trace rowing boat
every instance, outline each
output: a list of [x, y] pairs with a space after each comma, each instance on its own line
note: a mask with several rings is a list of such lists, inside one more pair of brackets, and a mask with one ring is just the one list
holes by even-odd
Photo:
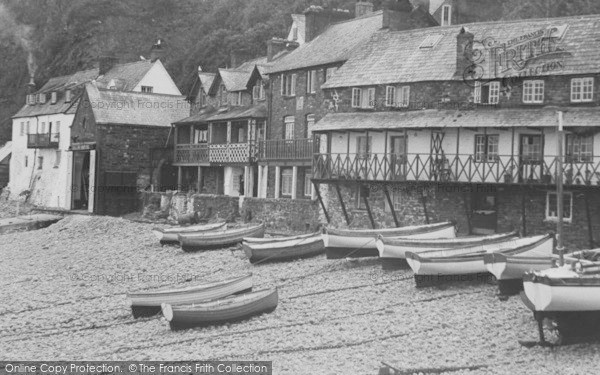
[[[477, 275], [477, 278], [487, 278], [487, 269], [484, 263], [484, 256], [488, 253], [502, 253], [510, 255], [539, 256], [548, 256], [552, 254], [553, 246], [553, 236], [548, 234], [538, 236], [506, 240], [502, 242], [477, 246], [430, 251], [418, 253], [407, 252], [406, 257], [408, 264], [414, 272], [417, 286], [421, 286], [438, 283], [443, 280], [459, 280], [463, 281], [472, 279], [461, 276], [470, 275]], [[448, 277], [460, 275], [461, 277]]]
[[498, 234], [487, 236], [468, 237], [445, 239], [425, 239], [403, 238], [392, 238], [379, 236], [376, 242], [376, 246], [384, 268], [392, 268], [396, 265], [402, 264], [406, 257], [406, 252], [419, 253], [429, 251], [447, 249], [485, 245], [497, 243], [513, 238], [518, 237], [516, 232]]
[[327, 258], [331, 259], [369, 257], [379, 257], [379, 252], [376, 246], [377, 237], [380, 235], [384, 237], [408, 237], [415, 239], [455, 238], [455, 228], [453, 223], [447, 222], [440, 223], [396, 228], [366, 230], [354, 229], [326, 229], [323, 237]]
[[314, 233], [310, 235], [282, 238], [268, 242], [258, 243], [244, 239], [243, 246], [246, 255], [251, 263], [270, 261], [279, 261], [309, 257], [324, 253], [324, 244], [320, 233]]
[[222, 248], [240, 243], [247, 237], [263, 237], [265, 231], [264, 224], [227, 230], [218, 232], [198, 233], [182, 233], [178, 235], [179, 242], [183, 250], [187, 252], [201, 250], [206, 250], [218, 248]]
[[293, 236], [283, 237], [279, 237], [257, 238], [253, 238], [249, 237], [243, 239], [244, 242], [257, 244], [277, 242], [281, 241], [294, 240], [299, 240], [313, 237], [316, 235], [321, 235], [319, 231], [316, 233], [312, 233]]
[[244, 320], [253, 316], [271, 312], [276, 309], [278, 302], [278, 294], [277, 289], [268, 289], [236, 296], [233, 296], [213, 301], [193, 305], [183, 306], [173, 306], [169, 304], [163, 304], [162, 309], [163, 315], [170, 324], [171, 329], [175, 330], [194, 327], [199, 327], [229, 323]]
[[244, 276], [220, 281], [185, 287], [143, 292], [128, 293], [127, 296], [131, 302], [131, 308], [134, 317], [149, 316], [160, 313], [162, 303], [173, 305], [192, 304], [204, 301], [212, 300], [253, 290], [252, 273]]
[[166, 228], [153, 228], [153, 233], [157, 238], [162, 245], [167, 244], [178, 243], [178, 234], [183, 233], [198, 233], [212, 231], [224, 230], [227, 228], [227, 224], [224, 221], [219, 223], [215, 223], [198, 225], [185, 226], [181, 226]]

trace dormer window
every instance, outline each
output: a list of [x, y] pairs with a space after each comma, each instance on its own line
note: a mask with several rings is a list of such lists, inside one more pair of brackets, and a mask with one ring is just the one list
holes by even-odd
[[222, 84], [220, 87], [220, 98], [219, 96], [220, 101], [220, 105], [223, 106], [227, 104], [227, 91], [225, 85]]
[[385, 104], [389, 107], [408, 107], [410, 99], [410, 86], [394, 87], [396, 86], [386, 86], [386, 100]]
[[67, 91], [66, 89], [65, 96], [65, 101], [66, 103], [70, 103], [71, 101], [72, 93], [70, 89], [68, 89]]
[[38, 102], [42, 104], [45, 104], [46, 102], [46, 95], [45, 93], [42, 93], [38, 94]]
[[446, 26], [451, 25], [451, 17], [452, 9], [451, 5], [444, 5], [442, 8], [441, 26]]
[[523, 86], [523, 103], [530, 104], [539, 104], [543, 103], [544, 99], [544, 89], [545, 85], [543, 80], [525, 80]]
[[370, 109], [375, 107], [375, 88], [361, 89], [363, 88], [353, 88], [352, 91], [352, 104], [351, 102], [353, 108], [357, 108]]
[[151, 86], [141, 86], [141, 92], [144, 93], [153, 93], [153, 87]]
[[253, 88], [253, 100], [264, 100], [265, 98], [265, 93], [264, 86], [262, 80], [258, 80]]
[[500, 82], [494, 81], [484, 84], [479, 81], [475, 82], [474, 95], [474, 103], [481, 104], [489, 104], [491, 105], [499, 103], [500, 91]]
[[420, 49], [431, 49], [437, 45], [440, 41], [442, 39], [442, 35], [440, 34], [431, 34], [426, 37], [419, 46]]
[[316, 92], [317, 76], [317, 71], [315, 70], [311, 70], [307, 72], [307, 93], [311, 94]]
[[36, 103], [36, 95], [34, 94], [28, 94], [26, 100], [28, 105], [35, 105]]
[[57, 102], [57, 92], [52, 92], [51, 95], [51, 104], [56, 104]]
[[575, 78], [571, 80], [571, 102], [577, 103], [578, 102], [592, 102], [593, 100], [594, 82], [594, 78], [590, 77], [584, 78]]
[[234, 105], [239, 106], [241, 106], [243, 103], [243, 93], [242, 91], [238, 91], [235, 95], [235, 98]]

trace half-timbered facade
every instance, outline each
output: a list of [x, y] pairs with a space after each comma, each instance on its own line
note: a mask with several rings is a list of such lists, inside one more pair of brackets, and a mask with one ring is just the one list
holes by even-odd
[[[377, 34], [364, 49], [346, 62], [322, 88], [338, 98], [336, 107], [314, 126], [313, 131], [322, 142], [313, 160], [313, 181], [330, 186], [329, 203], [349, 225], [358, 223], [363, 216], [373, 225], [458, 218], [462, 231], [483, 233], [519, 229], [524, 233], [551, 229], [557, 217], [555, 182], [561, 178], [566, 187], [564, 219], [571, 224], [569, 235], [581, 247], [594, 245], [594, 230], [600, 223], [593, 215], [600, 202], [600, 158], [597, 154], [600, 138], [596, 129], [600, 113], [598, 97], [600, 67], [597, 57], [598, 16], [577, 17], [473, 24], [397, 32], [383, 31]], [[565, 131], [563, 169], [558, 169], [558, 119], [561, 112]]]

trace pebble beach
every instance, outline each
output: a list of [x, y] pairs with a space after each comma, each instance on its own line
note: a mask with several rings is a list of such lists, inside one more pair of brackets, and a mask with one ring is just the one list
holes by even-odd
[[[474, 370], [461, 370], [453, 374], [595, 374], [600, 360], [600, 344], [577, 344], [550, 349], [539, 347], [526, 349], [517, 340], [537, 340], [536, 324], [531, 313], [516, 296], [504, 301], [498, 298], [496, 285], [488, 280], [449, 284], [433, 288], [415, 289], [411, 270], [383, 271], [378, 259], [328, 260], [324, 256], [284, 263], [249, 264], [240, 246], [214, 251], [187, 253], [175, 246], [161, 246], [150, 231], [154, 225], [118, 218], [73, 215], [43, 230], [0, 235], [0, 360], [34, 360], [42, 358], [56, 360], [273, 360], [273, 374], [377, 374], [383, 362], [398, 369], [421, 368], [480, 367]], [[126, 296], [127, 292], [214, 281], [252, 272], [255, 290], [277, 286], [279, 293], [279, 305], [275, 311], [240, 323], [172, 332], [163, 317], [133, 319]]]

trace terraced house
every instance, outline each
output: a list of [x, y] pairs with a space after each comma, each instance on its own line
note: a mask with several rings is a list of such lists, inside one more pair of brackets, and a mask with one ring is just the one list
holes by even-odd
[[[518, 230], [525, 234], [548, 232], [554, 228], [558, 210], [555, 183], [561, 178], [565, 186], [563, 215], [566, 223], [565, 243], [582, 248], [595, 246], [600, 225], [600, 168], [598, 115], [600, 16], [582, 16], [553, 19], [479, 23], [404, 31], [380, 30], [322, 85], [323, 97], [336, 97], [335, 105], [327, 108], [327, 113], [311, 130], [321, 141], [321, 149], [313, 161], [313, 182], [329, 187], [325, 208], [330, 218], [351, 225], [398, 225], [456, 218], [462, 233], [485, 233]], [[560, 146], [565, 150], [563, 169], [558, 168], [558, 135], [559, 117], [567, 135]]]
[[258, 161], [259, 175], [263, 176], [260, 186], [261, 198], [272, 198], [310, 199], [315, 197], [317, 192], [311, 184], [312, 173], [311, 169], [313, 153], [319, 146], [313, 141], [312, 132], [313, 126], [327, 113], [339, 107], [339, 97], [335, 91], [324, 92], [323, 87], [336, 75], [336, 71], [350, 58], [360, 52], [366, 45], [372, 36], [383, 30], [402, 30], [437, 25], [425, 6], [415, 6], [409, 0], [387, 1], [384, 10], [374, 12], [372, 3], [359, 1], [356, 5], [355, 18], [349, 19], [349, 13], [311, 7], [304, 13], [303, 24], [304, 34], [299, 37], [304, 44], [280, 59], [268, 70], [272, 96], [268, 128], [265, 140], [261, 140]]

